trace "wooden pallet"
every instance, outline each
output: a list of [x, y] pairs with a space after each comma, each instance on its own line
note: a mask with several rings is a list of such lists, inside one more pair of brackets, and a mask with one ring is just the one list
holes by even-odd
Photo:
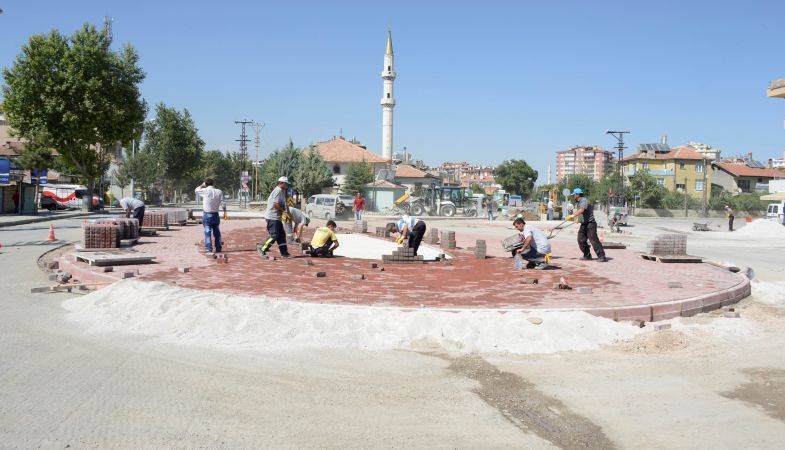
[[603, 242], [602, 245], [604, 249], [626, 249], [627, 245], [623, 243], [617, 242]]
[[79, 261], [87, 262], [90, 266], [109, 266], [135, 264], [143, 264], [152, 263], [155, 257], [146, 253], [116, 249], [102, 251], [87, 251], [89, 252], [79, 251], [75, 252], [74, 257]]
[[699, 257], [690, 255], [661, 255], [645, 254], [641, 254], [641, 257], [646, 260], [656, 261], [662, 263], [701, 263], [703, 258]]
[[126, 247], [129, 247], [138, 243], [138, 237], [133, 239], [125, 239], [121, 240], [120, 248], [115, 247], [105, 248], [86, 248], [81, 244], [75, 244], [75, 250], [83, 252], [109, 252], [119, 250], [121, 250]]

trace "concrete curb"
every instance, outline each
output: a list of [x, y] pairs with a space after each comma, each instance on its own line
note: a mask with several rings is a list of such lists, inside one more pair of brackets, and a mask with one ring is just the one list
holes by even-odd
[[52, 221], [63, 219], [67, 219], [87, 216], [100, 213], [98, 212], [76, 212], [74, 213], [69, 213], [53, 216], [45, 216], [28, 218], [11, 221], [6, 221], [0, 222], [0, 228], [27, 224], [34, 223]]

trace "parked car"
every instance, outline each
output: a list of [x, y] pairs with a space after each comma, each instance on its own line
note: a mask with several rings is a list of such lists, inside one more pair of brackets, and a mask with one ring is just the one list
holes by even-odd
[[770, 204], [768, 205], [766, 217], [770, 219], [775, 219], [781, 224], [785, 224], [785, 201], [779, 201], [781, 202]]
[[348, 196], [332, 194], [320, 194], [309, 197], [305, 210], [305, 214], [315, 218], [336, 219], [346, 218], [352, 214], [352, 197]]

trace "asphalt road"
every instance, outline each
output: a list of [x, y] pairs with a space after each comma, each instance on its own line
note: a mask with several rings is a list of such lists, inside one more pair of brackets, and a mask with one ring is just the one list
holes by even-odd
[[[289, 448], [293, 447], [568, 448], [778, 448], [785, 433], [785, 311], [781, 308], [764, 308], [750, 301], [741, 307], [743, 320], [735, 323], [702, 315], [686, 321], [693, 331], [667, 331], [596, 351], [524, 357], [477, 355], [462, 356], [411, 352], [315, 351], [264, 354], [244, 352], [230, 353], [164, 344], [140, 337], [86, 335], [78, 326], [66, 321], [60, 303], [71, 294], [29, 294], [30, 287], [50, 283], [35, 265], [39, 255], [52, 247], [46, 240], [49, 223], [0, 229], [0, 374], [0, 447], [18, 448], [171, 447]], [[78, 238], [81, 219], [55, 221], [57, 237], [65, 241]], [[779, 248], [760, 245], [752, 253], [751, 263], [758, 260], [785, 265]], [[716, 251], [719, 257], [733, 255], [749, 258], [746, 242], [727, 241]], [[656, 231], [659, 224], [640, 223], [635, 240]]]

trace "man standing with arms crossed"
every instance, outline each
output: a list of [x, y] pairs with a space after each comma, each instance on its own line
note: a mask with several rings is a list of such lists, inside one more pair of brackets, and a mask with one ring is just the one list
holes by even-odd
[[221, 233], [219, 228], [220, 220], [219, 212], [224, 198], [223, 192], [219, 189], [213, 188], [214, 180], [208, 177], [202, 184], [195, 189], [195, 194], [202, 197], [203, 211], [202, 220], [204, 231], [204, 240], [205, 250], [208, 255], [213, 253], [211, 234], [215, 241], [215, 249], [216, 253], [220, 253], [222, 249]]
[[283, 225], [282, 216], [285, 212], [288, 215], [286, 199], [286, 194], [289, 182], [288, 177], [283, 176], [278, 179], [277, 186], [273, 189], [268, 198], [265, 216], [267, 229], [269, 236], [267, 240], [263, 243], [257, 244], [257, 250], [262, 258], [267, 258], [267, 253], [274, 242], [278, 244], [281, 257], [288, 258], [291, 256], [288, 251], [286, 233]]

